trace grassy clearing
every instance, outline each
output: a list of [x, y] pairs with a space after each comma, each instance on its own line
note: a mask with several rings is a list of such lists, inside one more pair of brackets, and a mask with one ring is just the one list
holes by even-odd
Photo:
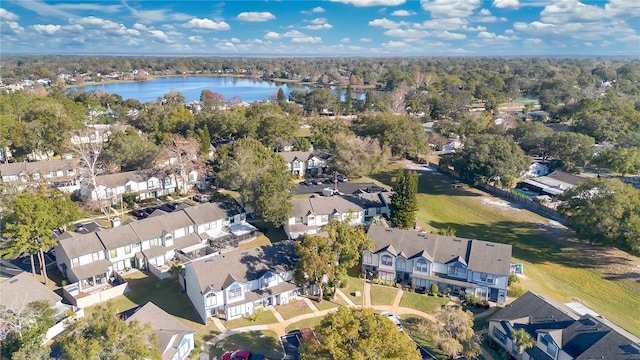
[[[342, 292], [357, 305], [361, 305], [363, 302], [363, 298], [362, 296], [364, 284], [364, 280], [358, 277], [358, 267], [351, 269], [348, 272], [347, 278], [345, 280], [347, 284], [346, 288], [341, 288]], [[354, 293], [359, 292], [361, 296], [355, 296]]]
[[233, 351], [242, 349], [251, 351], [254, 353], [263, 355], [268, 359], [281, 359], [284, 355], [281, 347], [279, 338], [275, 332], [271, 331], [251, 331], [230, 336], [211, 348], [210, 352], [210, 356], [215, 356], [219, 359], [221, 358], [223, 353], [227, 351]]
[[228, 321], [223, 322], [224, 326], [228, 329], [234, 329], [249, 326], [270, 324], [278, 322], [274, 314], [270, 311], [261, 310], [256, 313], [255, 320], [251, 320], [249, 317], [245, 317]]
[[399, 290], [395, 288], [385, 286], [377, 285], [372, 285], [370, 294], [371, 298], [371, 305], [375, 306], [376, 305], [392, 305]]
[[293, 318], [297, 316], [313, 312], [303, 300], [297, 300], [284, 305], [275, 306], [275, 309], [280, 313], [282, 317], [286, 320]]
[[314, 328], [319, 325], [323, 318], [324, 317], [316, 317], [314, 318], [302, 320], [298, 322], [293, 323], [286, 327], [285, 331], [288, 333], [294, 330], [296, 330], [304, 328]]
[[[436, 172], [422, 172], [419, 179], [419, 211], [417, 215], [418, 225], [431, 232], [450, 227], [455, 230], [457, 236], [505, 243], [513, 245], [513, 261], [524, 263], [525, 278], [519, 284], [526, 290], [530, 290], [562, 302], [579, 301], [634, 334], [640, 335], [640, 318], [628, 316], [640, 309], [640, 283], [637, 273], [625, 276], [600, 269], [604, 266], [627, 266], [639, 263], [637, 258], [630, 260], [630, 256], [607, 256], [607, 252], [616, 253], [606, 249], [592, 247], [575, 241], [573, 232], [529, 211], [512, 207], [506, 202], [490, 196], [476, 189], [465, 186], [453, 187], [453, 183], [459, 183], [456, 179]], [[381, 181], [389, 181], [393, 171], [374, 176]]]
[[258, 233], [256, 238], [255, 239], [248, 242], [243, 243], [239, 244], [238, 250], [242, 251], [243, 250], [254, 248], [258, 247], [272, 244], [271, 240], [263, 234], [262, 233]]
[[428, 313], [432, 313], [448, 302], [448, 299], [440, 297], [430, 296], [424, 294], [410, 293], [405, 291], [400, 302], [400, 307], [406, 307], [411, 308], [422, 311]]
[[314, 301], [313, 304], [321, 311], [337, 307], [338, 306], [346, 306], [347, 304], [340, 296], [336, 296], [335, 300], [330, 301], [324, 300], [323, 301], [318, 303]]

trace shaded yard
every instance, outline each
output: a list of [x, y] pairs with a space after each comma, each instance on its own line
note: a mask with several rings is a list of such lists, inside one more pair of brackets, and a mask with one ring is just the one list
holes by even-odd
[[391, 287], [379, 285], [371, 285], [371, 290], [370, 294], [371, 298], [371, 305], [375, 306], [376, 305], [393, 305], [397, 292], [398, 294], [399, 289]]
[[264, 355], [268, 359], [280, 359], [284, 357], [279, 338], [275, 332], [271, 331], [252, 331], [233, 335], [212, 346], [210, 350], [210, 356], [217, 356], [218, 359], [221, 359], [222, 354], [227, 351], [244, 350], [249, 350], [255, 353]]

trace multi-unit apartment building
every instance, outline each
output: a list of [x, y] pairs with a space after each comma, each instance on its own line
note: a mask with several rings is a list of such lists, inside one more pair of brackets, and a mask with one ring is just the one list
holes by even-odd
[[209, 256], [194, 260], [185, 264], [184, 275], [181, 279], [181, 283], [203, 323], [207, 324], [209, 317], [218, 317], [228, 320], [253, 314], [256, 310], [265, 306], [286, 304], [297, 296], [299, 288], [293, 280], [293, 270], [297, 260], [292, 241], [282, 241], [277, 243], [244, 251], [237, 250], [217, 255]]
[[374, 241], [374, 249], [362, 253], [362, 271], [376, 278], [393, 282], [397, 281], [410, 284], [418, 288], [429, 289], [433, 283], [443, 292], [472, 294], [481, 298], [501, 304], [505, 304], [512, 250], [511, 245], [453, 237], [372, 225], [368, 231], [368, 236]]
[[292, 175], [300, 177], [313, 177], [327, 174], [329, 153], [316, 151], [317, 152], [305, 151], [288, 151], [279, 153], [282, 155]]
[[13, 185], [20, 190], [44, 184], [53, 186], [66, 191], [73, 191], [79, 188], [79, 175], [78, 168], [79, 164], [77, 159], [64, 159], [60, 160], [54, 160], [31, 162], [21, 162], [0, 164], [0, 176], [3, 183]]

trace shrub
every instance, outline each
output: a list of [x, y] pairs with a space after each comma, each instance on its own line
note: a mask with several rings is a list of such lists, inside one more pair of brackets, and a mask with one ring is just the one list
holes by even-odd
[[510, 274], [508, 280], [508, 286], [510, 286], [515, 283], [518, 283], [520, 279], [519, 278], [516, 274]]
[[195, 359], [199, 358], [199, 357], [201, 350], [201, 345], [200, 341], [196, 340], [194, 342], [194, 348], [189, 355], [189, 357]]
[[393, 287], [396, 285], [392, 282], [383, 280], [375, 278], [375, 279], [372, 280], [373, 285], [374, 284], [386, 286]]
[[472, 306], [476, 306], [476, 307], [481, 303], [481, 299], [478, 297], [474, 295], [469, 294], [467, 295], [466, 295], [465, 299], [468, 305]]
[[434, 295], [439, 293], [439, 289], [437, 285], [438, 284], [432, 283], [430, 287], [430, 291], [429, 291], [431, 295]]
[[508, 287], [507, 295], [510, 297], [512, 297], [516, 298], [521, 296], [526, 292], [522, 287], [515, 285]]
[[338, 284], [338, 287], [342, 288], [346, 288], [348, 284], [347, 280], [345, 279], [341, 279]]
[[489, 308], [490, 306], [489, 302], [486, 300], [482, 300], [478, 306], [479, 307], [485, 308]]

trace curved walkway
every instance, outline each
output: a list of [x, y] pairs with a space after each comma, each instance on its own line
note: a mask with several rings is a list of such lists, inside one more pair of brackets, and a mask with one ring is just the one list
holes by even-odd
[[[227, 330], [220, 324], [216, 323], [218, 327], [223, 327], [220, 330], [224, 332], [214, 337], [204, 344], [210, 346], [225, 339], [230, 336], [246, 332], [268, 330], [274, 331], [279, 337], [286, 335], [286, 328], [292, 324], [304, 320], [324, 316], [332, 312], [337, 311], [338, 307], [320, 311], [311, 300], [304, 297], [300, 297], [310, 308], [312, 312], [294, 317], [290, 319], [285, 320], [272, 305], [267, 307], [264, 310], [273, 312], [278, 322], [270, 324], [249, 326], [235, 329]], [[435, 319], [432, 315], [416, 309], [403, 307], [398, 306], [404, 292], [399, 290], [393, 305], [386, 305], [367, 306], [367, 302], [370, 305], [370, 301], [366, 301], [370, 296], [370, 291], [366, 291], [368, 296], [365, 299], [365, 306], [380, 311], [390, 311], [397, 315], [417, 315], [435, 321]], [[337, 295], [347, 301], [349, 307], [362, 307], [353, 303], [341, 290], [337, 289]]]

